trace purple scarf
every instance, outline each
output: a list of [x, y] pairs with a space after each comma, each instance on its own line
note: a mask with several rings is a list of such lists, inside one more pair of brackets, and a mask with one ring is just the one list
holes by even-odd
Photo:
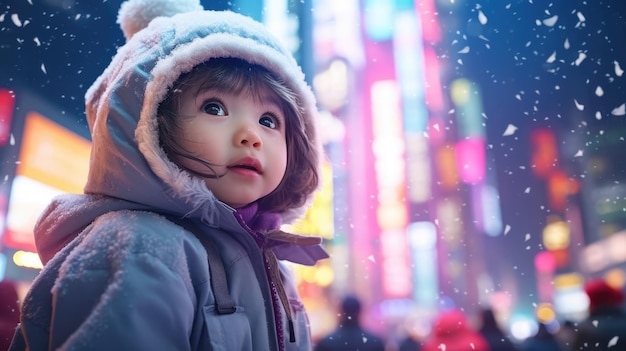
[[240, 223], [248, 228], [250, 233], [261, 247], [270, 248], [276, 255], [278, 259], [291, 261], [292, 262], [307, 265], [314, 265], [318, 260], [330, 257], [321, 246], [321, 238], [316, 237], [291, 234], [280, 231], [282, 220], [280, 214], [267, 212], [258, 211], [258, 203], [252, 203], [236, 210], [236, 215]]

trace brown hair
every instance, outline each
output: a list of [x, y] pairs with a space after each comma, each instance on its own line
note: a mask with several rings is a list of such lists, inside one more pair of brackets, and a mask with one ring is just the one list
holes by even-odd
[[180, 106], [179, 93], [184, 89], [215, 89], [231, 93], [249, 93], [256, 99], [261, 99], [262, 92], [271, 91], [282, 103], [280, 107], [286, 118], [287, 163], [285, 175], [276, 189], [266, 196], [258, 200], [260, 210], [278, 213], [303, 206], [308, 196], [317, 188], [319, 181], [317, 170], [319, 156], [314, 141], [314, 132], [304, 120], [304, 116], [298, 96], [279, 79], [262, 66], [249, 63], [238, 58], [215, 58], [195, 67], [191, 72], [181, 75], [170, 90], [167, 96], [158, 108], [158, 128], [160, 145], [168, 156], [184, 157], [199, 163], [206, 167], [210, 173], [199, 173], [179, 165], [192, 174], [203, 177], [215, 177], [216, 173], [208, 162], [190, 154], [171, 136], [179, 126], [177, 116]]

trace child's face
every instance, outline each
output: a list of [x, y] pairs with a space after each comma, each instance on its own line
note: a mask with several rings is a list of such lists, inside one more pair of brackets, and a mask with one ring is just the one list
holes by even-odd
[[[285, 132], [285, 117], [277, 102], [271, 98], [255, 99], [249, 94], [222, 93], [215, 90], [205, 90], [198, 93], [193, 89], [182, 92], [180, 103], [179, 120], [180, 130], [173, 136], [178, 138], [181, 146], [191, 154], [208, 162], [212, 165], [218, 177], [205, 179], [206, 185], [218, 199], [234, 208], [238, 208], [253, 202], [270, 193], [279, 185], [286, 171], [287, 151]], [[208, 170], [202, 165], [187, 158], [179, 157], [173, 161], [181, 163], [184, 167], [207, 174]]]

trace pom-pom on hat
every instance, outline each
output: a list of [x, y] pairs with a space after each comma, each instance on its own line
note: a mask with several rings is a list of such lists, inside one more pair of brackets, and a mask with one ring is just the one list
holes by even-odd
[[602, 307], [615, 306], [619, 306], [623, 302], [624, 298], [623, 292], [615, 288], [602, 279], [595, 279], [587, 282], [584, 288], [589, 298], [589, 310], [592, 311]]
[[135, 33], [144, 28], [156, 17], [170, 17], [176, 14], [181, 13], [204, 10], [199, 0], [133, 0], [122, 3], [120, 8], [117, 21], [120, 25], [126, 39], [129, 40]]

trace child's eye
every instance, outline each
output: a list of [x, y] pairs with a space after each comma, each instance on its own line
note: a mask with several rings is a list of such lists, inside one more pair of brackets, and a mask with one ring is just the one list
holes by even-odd
[[224, 108], [220, 103], [212, 101], [205, 103], [202, 107], [202, 111], [203, 111], [208, 114], [212, 115], [221, 116], [225, 116], [226, 112]]
[[274, 129], [278, 128], [278, 120], [276, 117], [269, 115], [263, 115], [259, 120], [260, 124], [269, 128]]

